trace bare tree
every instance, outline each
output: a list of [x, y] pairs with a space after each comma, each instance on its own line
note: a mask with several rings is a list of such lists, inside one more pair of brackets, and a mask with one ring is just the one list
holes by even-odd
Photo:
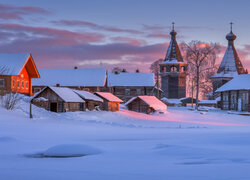
[[151, 64], [150, 69], [150, 71], [155, 74], [155, 81], [158, 81], [156, 80], [160, 81], [160, 75], [159, 77], [160, 71], [160, 63], [164, 62], [163, 61], [163, 59], [159, 59], [155, 61]]
[[216, 63], [215, 65], [217, 55], [219, 51], [219, 47], [217, 44], [200, 42], [201, 41], [192, 41], [189, 43], [184, 45], [185, 55], [185, 60], [188, 64], [188, 79], [190, 83], [188, 84], [194, 84], [196, 93], [196, 109], [198, 109], [199, 96], [202, 95], [206, 94], [211, 91], [212, 91], [212, 83], [210, 79], [208, 78], [216, 72], [217, 68]]
[[14, 109], [17, 104], [20, 100], [21, 98], [19, 94], [17, 93], [7, 93], [9, 94], [5, 94], [5, 95], [0, 97], [1, 103], [4, 108], [8, 110], [10, 110]]
[[113, 73], [118, 74], [123, 71], [122, 70], [122, 69], [118, 67], [114, 67], [111, 71]]
[[[8, 110], [10, 110], [14, 109], [16, 105], [20, 100], [21, 99], [19, 94], [15, 91], [16, 92], [9, 92], [12, 90], [6, 90], [5, 87], [1, 88], [0, 89], [0, 102], [2, 106]], [[8, 75], [10, 71], [4, 66], [0, 66], [0, 76], [4, 76]], [[5, 84], [4, 82], [4, 86], [7, 86]]]

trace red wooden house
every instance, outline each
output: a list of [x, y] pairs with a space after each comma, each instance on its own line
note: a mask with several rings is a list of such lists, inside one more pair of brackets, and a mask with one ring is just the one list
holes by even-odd
[[15, 92], [24, 94], [32, 96], [32, 78], [40, 78], [40, 76], [37, 69], [33, 58], [31, 54], [25, 53], [12, 53], [8, 54], [0, 54], [0, 94], [3, 94], [11, 92]]

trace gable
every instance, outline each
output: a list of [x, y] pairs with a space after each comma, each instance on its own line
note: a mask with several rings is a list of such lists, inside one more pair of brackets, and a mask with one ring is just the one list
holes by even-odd
[[38, 72], [37, 68], [35, 64], [32, 56], [30, 55], [27, 60], [23, 68], [27, 68], [26, 69], [28, 73], [31, 78], [40, 78], [40, 76]]

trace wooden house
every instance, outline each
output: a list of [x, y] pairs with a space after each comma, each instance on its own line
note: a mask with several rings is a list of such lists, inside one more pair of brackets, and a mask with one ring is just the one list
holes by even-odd
[[167, 110], [167, 106], [164, 103], [154, 96], [137, 96], [132, 98], [125, 104], [128, 108], [130, 110], [138, 112], [146, 113], [148, 114], [157, 111], [163, 112]]
[[67, 88], [59, 87], [53, 87], [47, 86], [49, 87], [46, 87], [36, 94], [34, 96], [31, 101], [31, 103], [37, 106], [45, 108], [47, 110], [55, 112], [81, 111], [85, 111], [86, 107], [85, 106], [85, 101], [77, 94], [71, 89]]
[[136, 73], [120, 72], [118, 73], [108, 73], [107, 79], [107, 83], [108, 91], [113, 93], [113, 94], [121, 99], [126, 102], [127, 101], [133, 97], [138, 96], [148, 95], [152, 95], [157, 96], [158, 91], [159, 93], [159, 97], [161, 97], [162, 90], [159, 88], [157, 89], [155, 85], [154, 78], [154, 74], [152, 73]]
[[89, 92], [101, 91], [101, 89], [105, 88], [106, 84], [106, 70], [102, 68], [91, 68], [87, 69], [39, 69], [39, 71], [41, 78], [39, 79], [34, 80], [33, 85], [33, 91], [34, 93], [38, 92], [47, 86], [62, 87], [67, 87], [72, 89], [88, 91]]
[[13, 54], [15, 53], [11, 54], [0, 54], [0, 94], [4, 94], [12, 92], [25, 94], [31, 96], [32, 94], [32, 78], [40, 78], [40, 76], [37, 69], [33, 58], [31, 54], [25, 53], [19, 53]]
[[230, 110], [241, 111], [250, 112], [250, 74], [245, 74], [243, 75], [239, 75], [234, 78], [230, 81], [225, 84], [218, 89], [217, 88], [216, 93], [220, 93], [221, 99], [221, 103], [220, 101], [221, 107], [221, 109], [226, 110]]
[[111, 93], [107, 92], [95, 92], [94, 94], [103, 99], [103, 103], [101, 108], [102, 110], [111, 111], [119, 111], [119, 106], [122, 101], [123, 103], [123, 101]]
[[89, 92], [85, 91], [77, 90], [72, 90], [77, 94], [85, 101], [86, 109], [91, 110], [99, 110], [103, 103], [103, 99], [102, 99], [99, 97]]

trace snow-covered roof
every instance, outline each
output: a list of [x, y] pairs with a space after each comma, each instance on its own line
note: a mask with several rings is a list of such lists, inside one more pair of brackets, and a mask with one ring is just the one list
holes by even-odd
[[186, 64], [184, 62], [180, 62], [176, 60], [178, 59], [174, 59], [170, 61], [165, 61], [159, 64]]
[[243, 75], [239, 75], [234, 78], [230, 81], [225, 84], [216, 90], [216, 92], [220, 92], [234, 90], [250, 90], [250, 74], [241, 74]]
[[55, 87], [50, 86], [46, 87], [42, 90], [33, 96], [32, 100], [34, 99], [46, 89], [49, 88], [59, 96], [63, 101], [68, 102], [85, 102], [84, 100], [71, 89], [66, 87]]
[[132, 73], [122, 72], [118, 74], [112, 73], [108, 73], [108, 76], [107, 83], [109, 87], [118, 86], [153, 86], [155, 85], [154, 78], [154, 73]]
[[0, 72], [1, 74], [6, 75], [19, 75], [20, 72], [25, 64], [27, 60], [30, 55], [29, 53], [0, 53], [0, 69], [4, 68], [4, 72]]
[[96, 92], [94, 93], [109, 101], [114, 102], [123, 102], [123, 101], [111, 93], [107, 92]]
[[157, 98], [154, 96], [137, 96], [139, 97], [134, 97], [129, 100], [125, 105], [128, 105], [129, 104], [137, 98], [141, 99], [143, 101], [152, 108], [157, 111], [158, 110], [166, 110], [167, 108], [166, 104], [165, 104]]
[[75, 86], [96, 87], [102, 87], [105, 85], [106, 81], [106, 70], [101, 68], [90, 68], [88, 69], [40, 69], [38, 70], [40, 74], [40, 79], [34, 79], [33, 82], [33, 86], [56, 86], [56, 84], [60, 84], [60, 86]]
[[72, 90], [76, 93], [81, 97], [86, 100], [92, 100], [96, 101], [103, 102], [103, 100], [97, 96], [89, 92], [80, 90]]
[[161, 100], [164, 102], [172, 104], [181, 104], [181, 102], [182, 104], [181, 99], [169, 99], [165, 97], [164, 96]]

